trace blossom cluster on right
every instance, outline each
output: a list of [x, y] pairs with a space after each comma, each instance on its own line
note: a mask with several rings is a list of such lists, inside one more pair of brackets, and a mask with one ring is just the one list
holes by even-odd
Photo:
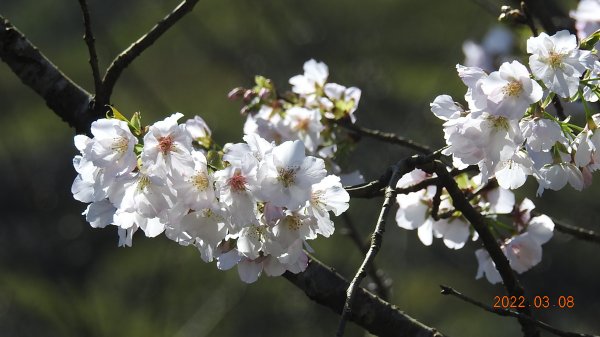
[[[475, 209], [481, 213], [489, 224], [512, 268], [520, 274], [542, 261], [542, 246], [553, 236], [554, 222], [545, 215], [532, 216], [531, 211], [535, 206], [528, 198], [517, 204], [511, 191], [522, 186], [530, 175], [538, 181], [538, 196], [546, 189], [559, 190], [569, 184], [578, 191], [591, 184], [593, 172], [600, 169], [600, 114], [594, 114], [589, 102], [598, 102], [600, 95], [600, 62], [593, 44], [597, 37], [593, 35], [579, 45], [576, 36], [566, 31], [560, 31], [551, 36], [545, 33], [527, 39], [528, 66], [516, 60], [502, 63], [498, 69], [489, 73], [480, 67], [456, 65], [458, 75], [467, 88], [463, 105], [447, 95], [437, 96], [431, 104], [432, 113], [444, 122], [443, 127], [446, 146], [441, 153], [452, 157], [452, 165], [456, 171], [476, 164], [480, 173], [472, 178], [465, 173], [454, 177]], [[452, 249], [462, 248], [469, 239], [477, 240], [478, 236], [460, 212], [454, 210], [450, 196], [444, 191], [436, 191], [440, 187], [430, 186], [422, 191], [396, 196], [399, 207], [396, 217], [399, 226], [406, 229], [417, 229], [420, 240], [426, 245], [431, 245], [433, 238], [441, 238], [446, 246]], [[477, 278], [485, 276], [492, 284], [502, 281], [486, 249], [478, 249], [475, 253], [479, 266]], [[585, 124], [581, 126], [572, 123], [570, 116], [565, 118], [558, 112], [560, 102], [581, 102], [585, 113]], [[404, 188], [417, 184], [430, 177], [424, 171], [416, 170], [401, 178], [397, 187]], [[498, 187], [484, 188], [491, 179], [495, 179]]]
[[568, 183], [579, 191], [591, 183], [591, 173], [599, 168], [600, 158], [596, 148], [600, 146], [600, 133], [596, 132], [599, 115], [592, 114], [588, 104], [584, 104], [586, 112], [586, 124], [582, 127], [572, 124], [569, 119], [561, 120], [550, 113], [553, 101], [559, 97], [568, 101], [583, 100], [589, 102], [597, 102], [599, 93], [596, 81], [600, 70], [600, 63], [596, 55], [590, 51], [578, 49], [576, 37], [567, 31], [561, 31], [552, 36], [543, 33], [526, 41], [529, 54], [529, 69], [518, 61], [504, 62], [498, 70], [488, 74], [480, 68], [457, 66], [458, 74], [468, 89], [465, 95], [466, 107], [454, 101], [449, 95], [438, 96], [431, 105], [432, 112], [444, 122], [444, 137], [448, 146], [443, 153], [452, 156], [455, 167], [463, 168], [469, 165], [478, 165], [484, 182], [493, 176], [503, 188], [516, 189], [524, 184], [528, 176], [534, 176], [539, 185], [538, 194], [542, 194], [545, 189], [560, 190]]

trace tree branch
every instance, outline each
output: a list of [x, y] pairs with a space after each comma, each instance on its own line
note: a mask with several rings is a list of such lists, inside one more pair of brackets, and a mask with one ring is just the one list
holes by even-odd
[[502, 316], [514, 317], [528, 321], [537, 326], [558, 336], [567, 337], [598, 337], [600, 336], [568, 332], [566, 332], [556, 328], [548, 324], [532, 318], [519, 312], [504, 308], [494, 308], [488, 305], [486, 305], [463, 294], [450, 287], [444, 285], [440, 285], [441, 290], [442, 288], [441, 294], [446, 295], [451, 295], [485, 310], [492, 313]]
[[147, 33], [141, 37], [115, 58], [110, 65], [107, 70], [102, 81], [102, 88], [101, 92], [97, 93], [97, 97], [99, 105], [104, 105], [109, 103], [116, 82], [125, 68], [169, 29], [183, 17], [192, 10], [195, 5], [197, 4], [198, 0], [184, 0], [168, 15], [161, 20]]
[[339, 337], [343, 336], [346, 320], [350, 317], [352, 310], [353, 302], [360, 284], [366, 275], [366, 271], [370, 268], [381, 246], [385, 229], [386, 221], [395, 197], [397, 193], [395, 187], [399, 179], [405, 174], [413, 170], [417, 163], [423, 164], [431, 162], [434, 156], [432, 155], [427, 157], [419, 156], [410, 157], [400, 161], [392, 169], [392, 174], [388, 181], [385, 191], [385, 196], [372, 238], [370, 247], [364, 259], [355, 276], [351, 282], [347, 290], [346, 300], [336, 335]]
[[[435, 160], [433, 169], [452, 198], [454, 206], [457, 210], [461, 211], [466, 219], [470, 222], [477, 232], [496, 267], [502, 279], [507, 292], [511, 295], [519, 297], [524, 295], [524, 290], [520, 284], [509, 263], [493, 235], [488, 228], [482, 215], [474, 209], [447, 170], [443, 163]], [[527, 320], [519, 319], [523, 331], [526, 336], [539, 336], [539, 332], [535, 326]], [[526, 300], [525, 307], [519, 310], [527, 316], [532, 316], [528, 300]]]
[[[375, 291], [378, 296], [387, 301], [389, 300], [389, 286], [392, 282], [386, 283], [386, 278], [383, 271], [379, 270], [373, 262], [367, 271], [370, 278], [373, 282], [375, 286]], [[346, 211], [341, 216], [341, 217], [345, 225], [348, 236], [363, 255], [367, 254], [369, 248], [350, 217]]]
[[0, 15], [0, 57], [21, 80], [24, 84], [32, 89], [44, 99], [48, 107], [53, 111], [64, 121], [76, 129], [77, 133], [88, 133], [91, 122], [99, 117], [90, 111], [91, 95], [72, 81], [53, 64], [19, 31], [6, 19]]
[[528, 9], [540, 22], [545, 31], [550, 35], [552, 35], [560, 30], [566, 29], [575, 34], [574, 20], [569, 17], [566, 12], [557, 5], [555, 1], [543, 0], [523, 0]]
[[[367, 330], [371, 333], [378, 336], [433, 337], [444, 337], [444, 335], [433, 328], [429, 327], [400, 311], [397, 307], [386, 302], [362, 288], [358, 288], [354, 302], [354, 308], [350, 314], [349, 319]], [[282, 274], [286, 279], [305, 292], [307, 296], [316, 302], [331, 309], [338, 314], [342, 312], [348, 286], [348, 282], [332, 268], [311, 257], [308, 266], [304, 272], [296, 274], [289, 272]]]
[[416, 151], [419, 153], [427, 155], [433, 152], [430, 148], [424, 145], [418, 143], [410, 139], [403, 137], [397, 135], [393, 133], [383, 132], [379, 130], [374, 130], [362, 127], [345, 120], [340, 120], [337, 124], [359, 135], [369, 137], [385, 142], [402, 146]]
[[83, 38], [88, 48], [89, 56], [89, 61], [92, 71], [94, 86], [95, 93], [97, 93], [101, 90], [102, 82], [99, 71], [98, 64], [98, 59], [95, 46], [95, 38], [94, 38], [91, 26], [91, 22], [86, 0], [79, 0], [79, 2], [82, 12], [84, 27], [85, 30]]

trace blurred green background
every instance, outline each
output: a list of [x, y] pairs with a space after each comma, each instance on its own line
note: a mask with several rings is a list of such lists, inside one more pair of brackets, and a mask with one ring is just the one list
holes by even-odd
[[[133, 248], [118, 248], [115, 228], [93, 230], [80, 215], [86, 206], [74, 200], [69, 190], [75, 173], [70, 162], [77, 151], [72, 144], [73, 133], [32, 90], [24, 86], [4, 64], [0, 64], [0, 305], [0, 336], [332, 336], [339, 316], [315, 304], [284, 279], [264, 277], [250, 286], [239, 281], [236, 271], [219, 272], [214, 265], [203, 263], [195, 249], [181, 247], [163, 237], [150, 240], [137, 234]], [[311, 57], [329, 64], [331, 81], [362, 88], [363, 94], [357, 114], [360, 125], [398, 133], [437, 148], [443, 144], [441, 124], [429, 111], [429, 102], [443, 92], [459, 98], [465, 93], [453, 67], [464, 59], [460, 46], [465, 39], [480, 40], [496, 19], [476, 1], [463, 0], [430, 2], [402, 0], [344, 1], [264, 1], [202, 0], [193, 11], [124, 71], [111, 101], [126, 115], [140, 110], [148, 124], [176, 111], [205, 118], [219, 143], [241, 141], [243, 119], [239, 114], [239, 103], [227, 101], [226, 93], [235, 86], [249, 86], [255, 73], [270, 77], [282, 88], [288, 88], [287, 79], [302, 72], [302, 63]], [[477, 268], [474, 252], [479, 243], [469, 243], [460, 251], [450, 251], [438, 240], [430, 247], [422, 246], [414, 232], [400, 230], [391, 218], [377, 263], [393, 281], [391, 301], [411, 316], [452, 336], [519, 336], [517, 320], [491, 315], [458, 300], [440, 295], [438, 284], [447, 284], [491, 305], [494, 296], [504, 294], [502, 287], [474, 279]], [[537, 317], [565, 330], [600, 333], [600, 286], [600, 247], [558, 234], [545, 246], [543, 262], [521, 277], [529, 295], [575, 296], [575, 308], [537, 310]], [[91, 92], [92, 84], [79, 7], [76, 1], [36, 0], [2, 0], [0, 11], [66, 74]], [[113, 57], [152, 26], [179, 2], [172, 0], [89, 0], [101, 69], [105, 68]], [[534, 198], [536, 183], [531, 181], [517, 195], [533, 199], [540, 209], [574, 224], [599, 230], [598, 188], [579, 193], [567, 188], [559, 193], [545, 192], [543, 198]], [[347, 164], [351, 169], [360, 169], [368, 180], [378, 177], [388, 166], [411, 152], [364, 138]], [[340, 229], [330, 238], [312, 242], [317, 257], [350, 278], [362, 259], [348, 237]], [[350, 215], [365, 238], [372, 229], [381, 200], [352, 200]], [[362, 330], [352, 325], [346, 336], [365, 336]]]

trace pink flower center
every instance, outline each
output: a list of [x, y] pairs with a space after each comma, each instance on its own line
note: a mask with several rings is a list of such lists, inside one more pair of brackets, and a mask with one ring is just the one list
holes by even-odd
[[165, 155], [172, 151], [174, 147], [173, 141], [174, 142], [173, 138], [170, 134], [169, 136], [165, 136], [158, 138], [158, 146], [161, 152]]
[[235, 172], [233, 176], [232, 177], [228, 179], [227, 183], [231, 188], [233, 191], [237, 192], [241, 192], [246, 190], [246, 178], [238, 172]]

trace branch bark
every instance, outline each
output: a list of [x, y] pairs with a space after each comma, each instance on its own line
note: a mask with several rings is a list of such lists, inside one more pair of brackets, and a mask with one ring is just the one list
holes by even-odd
[[558, 31], [565, 29], [569, 30], [571, 33], [575, 34], [576, 32], [573, 19], [571, 19], [565, 11], [559, 7], [555, 1], [543, 0], [524, 0], [525, 3], [530, 13], [539, 20], [544, 30], [550, 35], [552, 35]]
[[[457, 210], [461, 211], [463, 215], [472, 225], [479, 235], [485, 248], [494, 262], [506, 289], [509, 294], [515, 296], [525, 296], [524, 290], [511, 268], [507, 259], [493, 235], [488, 228], [485, 222], [485, 218], [481, 214], [475, 210], [457, 184], [447, 171], [445, 166], [437, 160], [434, 164], [433, 169], [440, 179], [440, 181], [452, 198], [453, 205]], [[518, 318], [525, 336], [539, 336], [539, 330], [529, 320]], [[533, 318], [529, 305], [529, 301], [526, 299], [525, 308], [520, 309], [521, 313]]]
[[[429, 327], [400, 311], [397, 307], [386, 302], [362, 288], [358, 288], [356, 294], [352, 311], [348, 319], [354, 322], [367, 330], [371, 333], [378, 336], [433, 337], [443, 337], [444, 335], [433, 328]], [[308, 266], [304, 272], [297, 274], [287, 272], [283, 275], [286, 279], [305, 292], [308, 297], [318, 303], [329, 308], [335, 312], [341, 315], [346, 297], [346, 290], [350, 283], [330, 267], [311, 257]]]
[[44, 99], [48, 107], [53, 111], [64, 121], [76, 129], [77, 133], [84, 133], [88, 131], [92, 121], [100, 117], [91, 112], [90, 105], [92, 98], [91, 94], [86, 91], [75, 83], [64, 74], [53, 64], [19, 31], [6, 19], [0, 15], [0, 57], [21, 80], [24, 84], [32, 89]]

